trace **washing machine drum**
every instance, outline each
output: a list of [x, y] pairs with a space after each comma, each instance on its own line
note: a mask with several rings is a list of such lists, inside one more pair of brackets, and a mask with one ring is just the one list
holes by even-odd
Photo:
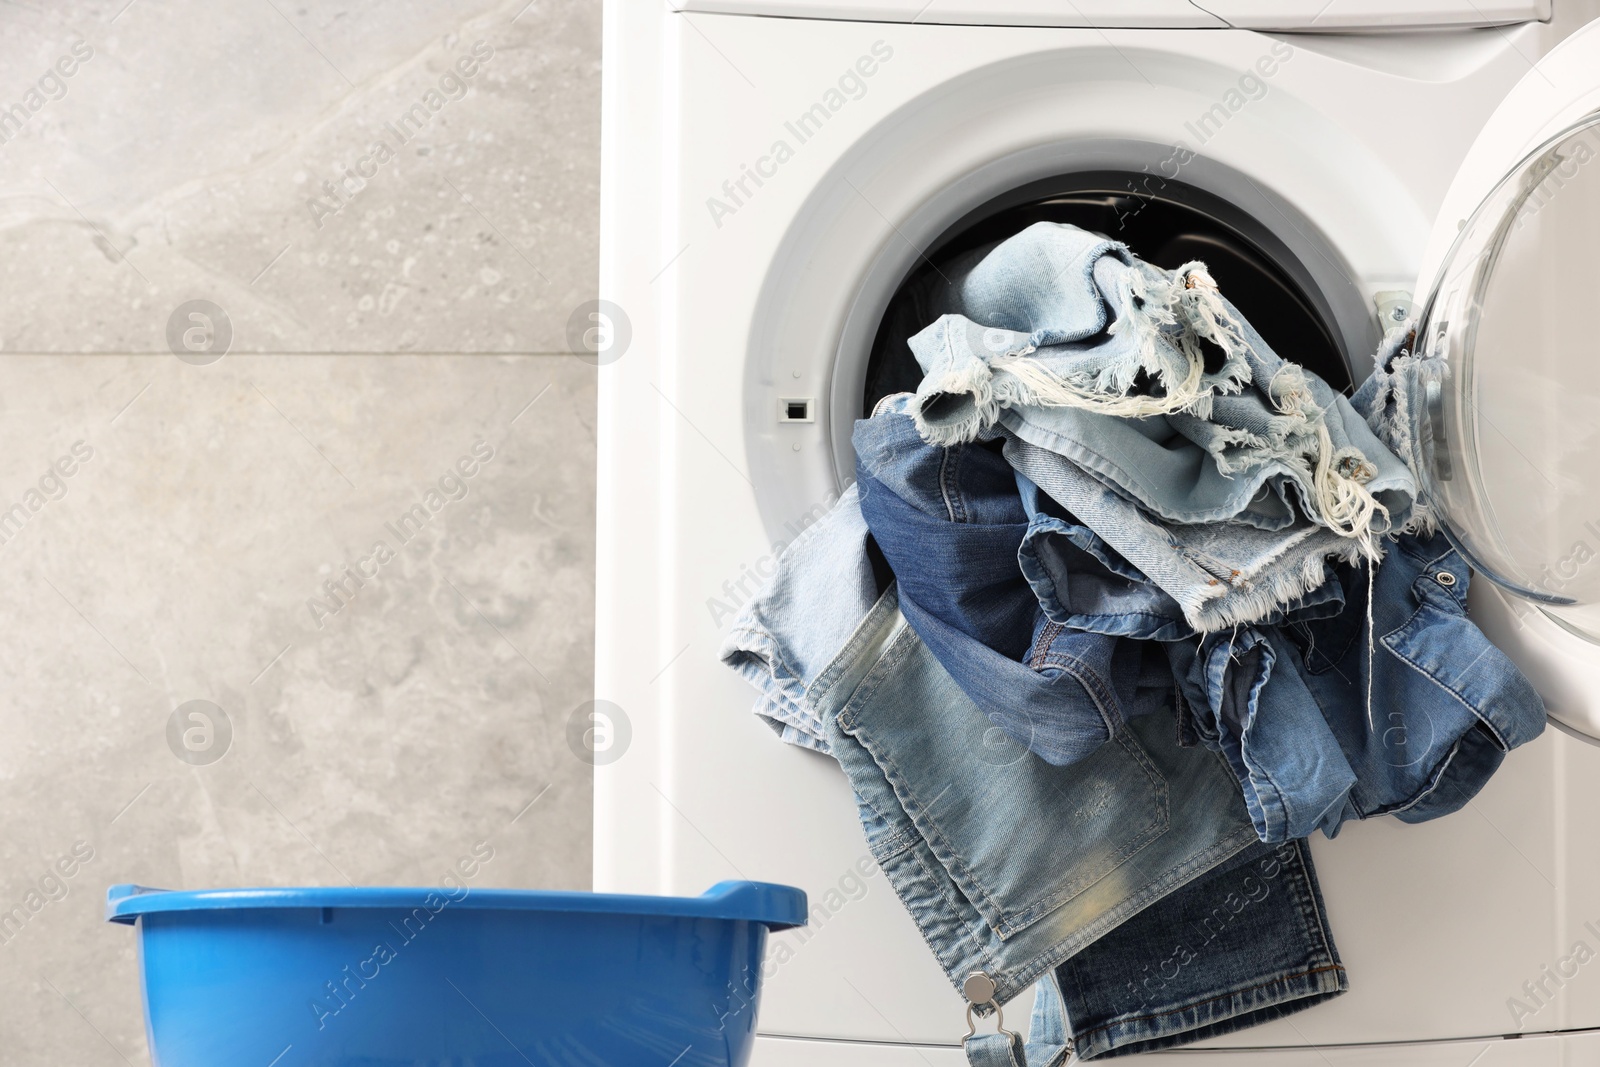
[[1461, 228], [1420, 317], [1415, 347], [1434, 370], [1408, 416], [1421, 443], [1425, 497], [1436, 509], [1452, 538], [1481, 574], [1520, 595], [1543, 604], [1557, 620], [1593, 639], [1600, 639], [1600, 115], [1591, 114], [1547, 140], [1504, 176]]

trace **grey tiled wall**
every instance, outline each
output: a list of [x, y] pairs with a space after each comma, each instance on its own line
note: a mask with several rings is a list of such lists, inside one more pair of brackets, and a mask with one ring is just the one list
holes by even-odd
[[565, 351], [568, 317], [595, 291], [598, 184], [599, 1], [510, 3], [113, 0], [107, 3], [0, 7], [0, 156], [0, 948], [0, 1062], [15, 1064], [146, 1063], [131, 931], [101, 922], [105, 886], [118, 881], [186, 888], [239, 885], [435, 883], [480, 841], [494, 848], [482, 885], [587, 888], [590, 858], [589, 766], [566, 743], [567, 719], [589, 695], [592, 677], [594, 370]]

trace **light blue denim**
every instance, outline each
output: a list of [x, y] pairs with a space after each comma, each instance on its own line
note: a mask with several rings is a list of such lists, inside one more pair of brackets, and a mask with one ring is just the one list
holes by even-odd
[[[1141, 376], [1171, 391], [1187, 380], [1192, 367], [1182, 348], [1183, 326], [1170, 305], [1185, 300], [1168, 273], [1138, 260], [1123, 245], [1067, 224], [1040, 222], [999, 243], [980, 257], [965, 257], [950, 268], [956, 273], [941, 304], [950, 313], [938, 321], [960, 320], [967, 328], [949, 331], [952, 347], [939, 358], [935, 347], [910, 344], [927, 378], [918, 392], [919, 425], [932, 443], [947, 444], [970, 438], [1006, 408], [1034, 403], [1054, 386], [1081, 397], [1119, 395], [1137, 387]], [[1198, 386], [1203, 389], [1229, 389], [1240, 380], [1245, 368], [1231, 355], [1218, 370], [1202, 373]]]
[[806, 697], [806, 687], [825, 667], [878, 598], [879, 592], [867, 550], [868, 529], [860, 511], [856, 486], [851, 485], [827, 513], [800, 533], [782, 552], [773, 577], [741, 611], [721, 646], [720, 658], [758, 689], [754, 712], [790, 744], [827, 752], [824, 726]]
[[[1433, 464], [1431, 431], [1428, 416], [1431, 396], [1437, 396], [1448, 374], [1442, 360], [1414, 356], [1414, 324], [1408, 323], [1387, 331], [1374, 358], [1374, 368], [1351, 399], [1352, 407], [1365, 417], [1372, 432], [1418, 476], [1419, 487], [1427, 485], [1422, 475]], [[1413, 509], [1415, 525], [1430, 529], [1436, 522], [1425, 493], [1421, 491]]]
[[[1286, 861], [1294, 871], [1275, 900], [1258, 889], [1255, 909], [1236, 921], [1249, 902], [1238, 895], [1238, 863], [1264, 859], [1227, 770], [1206, 750], [1177, 746], [1170, 712], [1141, 716], [1089, 757], [1068, 767], [1054, 767], [1015, 745], [995, 745], [985, 720], [900, 615], [893, 586], [807, 693], [829, 728], [829, 746], [850, 779], [870, 850], [954, 985], [978, 971], [995, 981], [994, 1001], [973, 1007], [981, 1014], [1039, 979], [1046, 980], [1029, 1051], [1001, 1033], [966, 1041], [969, 1062], [980, 1067], [1025, 1055], [1029, 1067], [1057, 1062], [1069, 1046], [1081, 1057], [1185, 1043], [1311, 1006], [1345, 989], [1345, 976], [1331, 942], [1308, 857]], [[1188, 970], [1126, 998], [1112, 982], [1162, 965], [1176, 937], [1192, 937], [1203, 950], [1184, 962]], [[1056, 971], [1087, 950], [1096, 953], [1106, 986], [1073, 969], [1064, 988]], [[1170, 925], [1176, 916], [1192, 917], [1202, 928], [1191, 934]]]
[[1091, 755], [1065, 768], [1050, 765], [1015, 744], [997, 743], [988, 720], [944, 670], [900, 614], [896, 589], [890, 588], [807, 692], [827, 727], [829, 748], [850, 779], [870, 849], [954, 984], [980, 970], [997, 983], [996, 1001], [1006, 1002], [1060, 962], [1176, 888], [1254, 844], [1255, 837], [1228, 770], [1208, 751], [1178, 747], [1171, 712], [1140, 717]]
[[1275, 627], [1245, 627], [1236, 632], [1208, 635], [1199, 642], [1179, 642], [1168, 646], [1175, 668], [1187, 682], [1189, 725], [1205, 745], [1225, 755], [1243, 787], [1246, 803], [1261, 841], [1270, 843], [1289, 841], [1311, 833], [1341, 810], [1356, 780], [1325, 714], [1362, 716], [1363, 707], [1336, 707], [1325, 710], [1310, 697], [1292, 663], [1297, 654]]
[[1348, 556], [1351, 540], [1302, 516], [1282, 530], [1270, 531], [1242, 523], [1180, 524], [1163, 521], [1062, 456], [1010, 435], [1004, 448], [1007, 461], [1116, 552], [1178, 605], [1188, 626], [1200, 633], [1261, 621], [1322, 585], [1328, 577], [1324, 559]]
[[1180, 640], [1194, 634], [1176, 601], [1073, 515], [1053, 506], [1041, 489], [1019, 471], [1014, 476], [1022, 509], [1030, 521], [1017, 552], [1019, 568], [1047, 620], [1070, 629], [1150, 641]]
[[[1121, 247], [1066, 224], [1038, 223], [997, 246], [963, 279], [954, 279], [957, 313], [944, 315], [908, 342], [925, 375], [913, 409], [925, 439], [938, 445], [970, 440], [997, 422], [1023, 441], [1065, 458], [1168, 523], [1243, 523], [1271, 531], [1288, 530], [1300, 519], [1338, 528], [1344, 519], [1330, 511], [1330, 485], [1354, 484], [1384, 509], [1360, 526], [1379, 534], [1406, 525], [1417, 488], [1409, 470], [1376, 437], [1348, 402], [1315, 376], [1281, 359], [1212, 287], [1197, 263], [1170, 274], [1131, 259]], [[1181, 377], [1210, 345], [1224, 354], [1219, 367], [1206, 366], [1191, 389]], [[1181, 406], [1138, 418], [1105, 406], [1133, 398], [1159, 410], [1166, 401]]]
[[[1018, 470], [1019, 498], [1031, 522], [1018, 551], [1019, 565], [1047, 619], [1073, 629], [1164, 642], [1188, 640], [1200, 633], [1177, 600], [1092, 529]], [[1323, 578], [1307, 592], [1277, 608], [1261, 622], [1273, 623], [1340, 610], [1344, 597], [1328, 563], [1319, 560]], [[1156, 551], [1157, 541], [1131, 537], [1130, 551], [1164, 565], [1174, 559]], [[1116, 503], [1110, 503], [1102, 517], [1115, 513]], [[1013, 451], [1008, 441], [1008, 459]]]

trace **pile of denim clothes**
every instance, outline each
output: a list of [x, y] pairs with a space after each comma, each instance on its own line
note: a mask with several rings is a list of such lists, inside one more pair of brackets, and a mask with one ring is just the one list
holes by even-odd
[[1348, 988], [1304, 838], [1317, 829], [1332, 838], [1348, 819], [1432, 820], [1465, 806], [1513, 748], [1539, 735], [1546, 718], [1539, 695], [1466, 616], [1469, 571], [1418, 499], [1406, 408], [1417, 372], [1397, 333], [1352, 401], [1269, 349], [1196, 262], [1169, 272], [1137, 260], [1125, 246], [1068, 225], [1041, 222], [962, 261], [926, 303], [938, 316], [908, 342], [924, 376], [917, 391], [887, 396], [854, 430], [857, 482], [787, 548], [772, 579], [734, 623], [721, 657], [759, 690], [755, 710], [789, 742], [833, 755], [850, 780], [869, 847], [952, 982], [982, 1016], [1037, 982], [1029, 1040], [1004, 1029], [967, 1038], [970, 1063], [1032, 1067], [1181, 1045], [1302, 1010]]

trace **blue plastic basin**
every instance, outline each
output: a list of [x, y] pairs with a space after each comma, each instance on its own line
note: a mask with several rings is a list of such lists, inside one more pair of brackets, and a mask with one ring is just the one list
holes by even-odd
[[376, 888], [254, 889], [176, 892], [115, 885], [108, 893], [107, 920], [136, 927], [148, 1039], [158, 1067], [567, 1067], [742, 1067], [748, 1060], [755, 1027], [766, 933], [805, 923], [806, 895], [797, 888], [754, 882], [723, 882], [695, 898], [479, 889], [449, 897], [442, 889]]

